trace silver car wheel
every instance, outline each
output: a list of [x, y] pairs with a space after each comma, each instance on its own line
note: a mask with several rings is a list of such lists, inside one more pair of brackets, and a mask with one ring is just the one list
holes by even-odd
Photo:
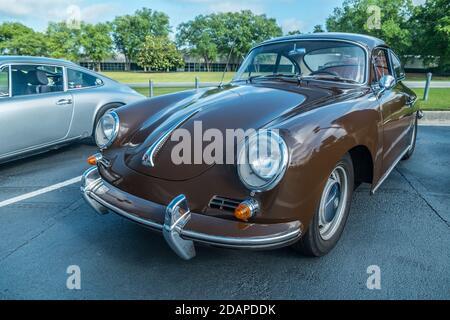
[[348, 175], [346, 169], [340, 165], [334, 169], [326, 183], [320, 202], [319, 213], [319, 232], [322, 239], [327, 240], [331, 239], [336, 233], [343, 220], [346, 211], [347, 201], [349, 190]]

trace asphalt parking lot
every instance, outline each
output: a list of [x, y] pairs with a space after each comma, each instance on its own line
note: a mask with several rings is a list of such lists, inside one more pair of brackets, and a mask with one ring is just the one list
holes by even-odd
[[[31, 198], [20, 200], [19, 196], [77, 177], [87, 168], [86, 157], [95, 152], [95, 147], [79, 144], [41, 155], [0, 166], [0, 299], [284, 299], [413, 299], [450, 299], [450, 127], [420, 127], [416, 152], [411, 160], [402, 162], [374, 196], [370, 196], [366, 185], [357, 190], [343, 238], [333, 252], [325, 257], [317, 259], [301, 257], [288, 248], [263, 252], [245, 252], [203, 247], [197, 247], [197, 257], [191, 261], [182, 261], [169, 249], [162, 237], [113, 214], [98, 216], [81, 199], [78, 183], [67, 185]], [[67, 267], [75, 264], [81, 269], [81, 290], [70, 290], [66, 287]], [[381, 273], [381, 290], [369, 290], [366, 285], [367, 268], [372, 265], [380, 266]], [[5, 203], [10, 199], [16, 199], [12, 204]]]

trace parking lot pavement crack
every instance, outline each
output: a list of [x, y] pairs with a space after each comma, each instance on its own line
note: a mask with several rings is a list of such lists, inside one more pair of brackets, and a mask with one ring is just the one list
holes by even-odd
[[413, 183], [411, 178], [410, 178], [403, 172], [400, 169], [396, 168], [395, 170], [400, 174], [411, 187], [417, 194], [427, 205], [432, 211], [446, 226], [450, 228], [450, 222], [445, 219], [439, 212], [436, 208], [434, 208], [430, 201], [426, 199], [425, 191], [423, 187], [418, 187], [416, 183]]
[[[17, 247], [12, 250], [2, 257], [0, 257], [0, 264], [9, 257], [23, 248], [29, 244], [33, 241], [41, 236], [50, 229], [57, 224], [59, 219], [63, 219], [79, 208], [84, 202], [83, 198], [72, 202], [72, 203], [55, 216], [48, 219], [45, 223], [46, 227], [41, 230], [30, 238], [25, 241]], [[48, 223], [49, 220], [52, 223]]]

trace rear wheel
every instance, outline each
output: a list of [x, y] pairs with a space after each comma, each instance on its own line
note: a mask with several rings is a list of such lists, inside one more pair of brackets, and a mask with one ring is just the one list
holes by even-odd
[[410, 158], [413, 154], [414, 153], [416, 144], [418, 127], [418, 118], [416, 115], [415, 120], [412, 129], [413, 130], [411, 135], [410, 146], [407, 152], [403, 158], [402, 159], [402, 160], [406, 160]]
[[310, 225], [308, 230], [301, 239], [296, 243], [292, 247], [305, 255], [318, 257], [326, 254], [334, 248], [342, 233], [349, 213], [353, 190], [354, 190], [354, 173], [353, 164], [350, 155], [346, 154], [336, 165], [332, 171], [327, 181], [323, 190], [318, 209]]

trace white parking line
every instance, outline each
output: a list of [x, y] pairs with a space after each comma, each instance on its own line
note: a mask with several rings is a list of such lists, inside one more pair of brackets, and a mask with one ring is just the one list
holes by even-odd
[[0, 208], [19, 202], [25, 200], [50, 192], [76, 183], [81, 181], [81, 176], [79, 176], [74, 178], [55, 184], [35, 191], [25, 194], [0, 202]]

